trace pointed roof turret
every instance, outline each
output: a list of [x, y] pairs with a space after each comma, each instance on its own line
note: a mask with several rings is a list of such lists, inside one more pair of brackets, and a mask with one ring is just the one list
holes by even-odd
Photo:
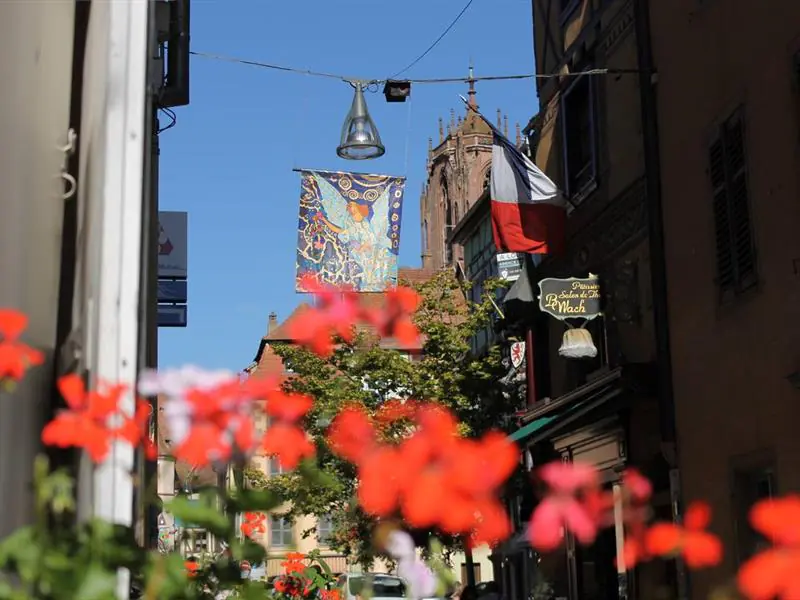
[[468, 94], [468, 106], [467, 110], [469, 111], [470, 107], [477, 110], [479, 108], [476, 100], [476, 96], [474, 72], [472, 61], [470, 59], [469, 72], [469, 76], [467, 81], [469, 85]]

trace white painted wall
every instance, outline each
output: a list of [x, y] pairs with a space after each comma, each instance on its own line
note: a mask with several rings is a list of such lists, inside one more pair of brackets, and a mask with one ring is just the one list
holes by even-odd
[[5, 490], [0, 518], [0, 539], [30, 519], [33, 505], [30, 489], [32, 459], [38, 451], [42, 409], [47, 399], [51, 379], [57, 312], [63, 203], [63, 185], [60, 173], [64, 156], [60, 148], [67, 140], [71, 86], [74, 2], [13, 2], [0, 2], [0, 148], [0, 306], [24, 310], [32, 320], [25, 341], [45, 352], [48, 363], [35, 369], [12, 396], [0, 390], [0, 489]]

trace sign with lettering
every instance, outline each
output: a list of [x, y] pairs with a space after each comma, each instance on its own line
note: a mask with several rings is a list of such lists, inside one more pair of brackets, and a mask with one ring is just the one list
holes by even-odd
[[502, 253], [496, 255], [499, 276], [506, 281], [512, 282], [517, 280], [520, 276], [522, 268], [522, 260], [519, 254], [515, 253]]
[[590, 274], [588, 278], [569, 278], [565, 279], [549, 278], [544, 279], [539, 282], [540, 295], [539, 300], [540, 310], [559, 320], [574, 319], [580, 319], [591, 320], [601, 315], [601, 304], [600, 285], [597, 276]]

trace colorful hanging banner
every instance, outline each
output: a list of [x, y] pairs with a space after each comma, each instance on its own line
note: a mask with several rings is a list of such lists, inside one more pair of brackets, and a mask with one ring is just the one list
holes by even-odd
[[302, 182], [299, 218], [296, 272], [297, 276], [296, 291], [305, 292], [302, 281], [310, 275], [321, 283], [347, 287], [358, 292], [380, 292], [397, 284], [397, 260], [400, 244], [401, 220], [405, 178], [382, 175], [372, 175], [338, 172], [301, 170]]

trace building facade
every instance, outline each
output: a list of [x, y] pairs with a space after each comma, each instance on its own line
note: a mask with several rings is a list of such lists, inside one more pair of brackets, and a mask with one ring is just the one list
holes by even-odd
[[[512, 438], [521, 445], [527, 470], [553, 460], [587, 462], [597, 467], [606, 488], [619, 498], [621, 472], [628, 466], [636, 466], [652, 479], [655, 488], [654, 509], [659, 518], [671, 519], [678, 472], [669, 420], [670, 396], [662, 383], [665, 364], [659, 349], [665, 335], [661, 305], [654, 295], [651, 275], [658, 266], [658, 235], [652, 235], [653, 198], [648, 187], [647, 137], [643, 126], [645, 100], [638, 70], [644, 61], [637, 0], [533, 0], [536, 72], [553, 76], [536, 80], [541, 111], [525, 130], [536, 137], [531, 158], [563, 190], [568, 202], [566, 251], [561, 256], [546, 256], [535, 268], [530, 260], [527, 273], [533, 288], [507, 324], [509, 334], [529, 330], [535, 368], [528, 397], [529, 403]], [[624, 530], [622, 522], [603, 532], [594, 545], [582, 548], [568, 532], [561, 550], [538, 557], [523, 540], [535, 499], [527, 483], [510, 500], [511, 514], [520, 534], [495, 553], [495, 563], [507, 597], [524, 597], [531, 593], [549, 593], [569, 599], [647, 597], [664, 594], [674, 597], [682, 592], [682, 571], [676, 563], [652, 563], [630, 571], [617, 558], [624, 549]], [[602, 290], [603, 316], [585, 324], [598, 350], [595, 359], [562, 358], [559, 351], [567, 325], [538, 311], [538, 279], [584, 277], [598, 275]], [[508, 296], [524, 299], [513, 287]]]
[[800, 439], [794, 426], [800, 419], [800, 330], [797, 325], [800, 314], [800, 180], [800, 6], [791, 2], [779, 3], [766, 11], [755, 11], [746, 2], [675, 3], [649, 2], [653, 60], [659, 77], [656, 89], [673, 375], [678, 446], [684, 500], [705, 499], [715, 508], [711, 529], [722, 538], [726, 554], [719, 568], [692, 574], [691, 598], [706, 598], [713, 587], [729, 580], [741, 562], [751, 556], [759, 542], [747, 522], [747, 508], [758, 499], [800, 490]]

